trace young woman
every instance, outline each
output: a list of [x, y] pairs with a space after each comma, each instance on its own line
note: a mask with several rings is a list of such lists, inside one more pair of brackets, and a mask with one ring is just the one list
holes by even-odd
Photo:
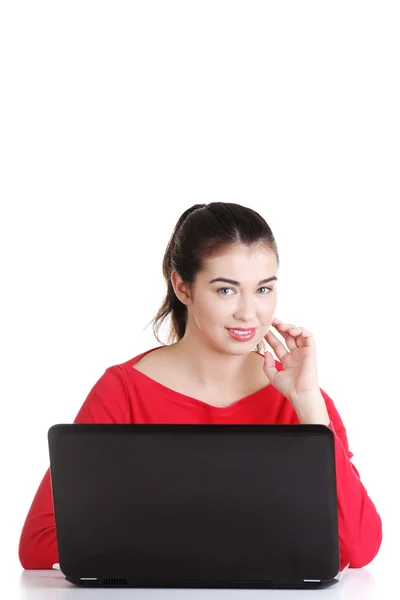
[[[341, 567], [364, 567], [375, 557], [381, 545], [382, 527], [381, 519], [352, 462], [345, 428], [332, 400], [318, 385], [314, 335], [304, 328], [274, 318], [277, 301], [277, 277], [279, 258], [276, 243], [270, 227], [258, 213], [239, 204], [215, 202], [195, 205], [182, 214], [169, 241], [163, 260], [163, 270], [168, 292], [152, 323], [155, 336], [161, 345], [146, 351], [123, 363], [108, 367], [94, 385], [75, 418], [75, 423], [220, 423], [288, 424], [313, 423], [327, 425], [334, 432]], [[47, 470], [30, 507], [20, 538], [19, 557], [25, 569], [46, 569], [58, 562], [58, 556], [49, 469]], [[164, 346], [158, 337], [160, 326], [166, 317], [171, 317], [168, 344]], [[261, 353], [265, 339], [280, 359], [276, 362], [270, 352]], [[272, 330], [271, 326], [284, 338], [287, 349]]]

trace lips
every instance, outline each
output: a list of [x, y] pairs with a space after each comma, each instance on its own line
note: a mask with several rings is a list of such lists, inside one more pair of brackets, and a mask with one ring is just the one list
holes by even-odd
[[238, 331], [251, 333], [255, 331], [255, 328], [241, 328], [237, 327], [235, 328], [227, 328], [228, 330], [233, 331]]
[[239, 341], [247, 341], [251, 339], [255, 336], [256, 330], [257, 329], [254, 329], [246, 330], [242, 328], [238, 328], [237, 331], [240, 331], [244, 333], [238, 333], [233, 330], [234, 329], [227, 328], [228, 332], [232, 339]]

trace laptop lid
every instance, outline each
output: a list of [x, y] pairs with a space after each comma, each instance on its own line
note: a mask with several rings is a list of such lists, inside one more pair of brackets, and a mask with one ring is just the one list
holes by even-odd
[[124, 424], [57, 424], [48, 430], [51, 477], [60, 568], [69, 581], [82, 585], [125, 585], [139, 587], [302, 587], [305, 581], [311, 586], [336, 577], [340, 570], [334, 445], [333, 432], [324, 425]]

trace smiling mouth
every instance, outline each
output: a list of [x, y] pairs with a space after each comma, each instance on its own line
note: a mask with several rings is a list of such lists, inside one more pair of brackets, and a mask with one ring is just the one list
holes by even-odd
[[232, 331], [247, 332], [252, 332], [256, 330], [256, 328], [250, 328], [246, 329], [242, 328], [226, 328]]
[[230, 331], [238, 335], [249, 335], [255, 332], [256, 330], [255, 328], [246, 330], [240, 329], [230, 328], [226, 328]]

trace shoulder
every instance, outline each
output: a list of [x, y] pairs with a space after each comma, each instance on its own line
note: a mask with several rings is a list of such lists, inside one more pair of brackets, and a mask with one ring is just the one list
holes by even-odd
[[76, 417], [74, 422], [88, 423], [92, 422], [97, 423], [118, 422], [122, 423], [131, 421], [131, 405], [124, 372], [122, 365], [116, 364], [107, 368], [94, 384], [87, 395]]

